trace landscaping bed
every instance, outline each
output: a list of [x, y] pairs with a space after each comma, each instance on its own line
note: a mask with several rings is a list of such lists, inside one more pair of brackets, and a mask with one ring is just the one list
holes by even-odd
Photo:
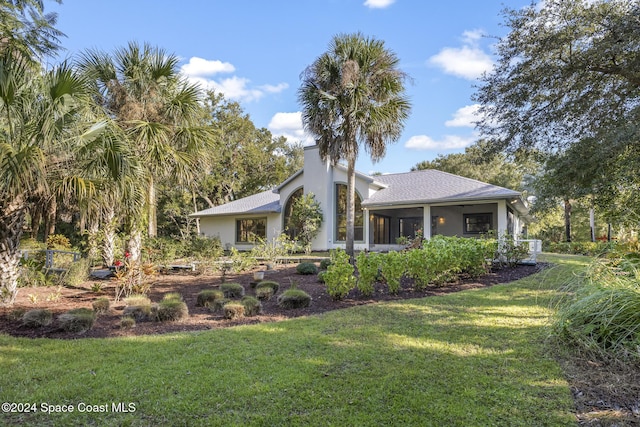
[[[159, 302], [165, 293], [176, 292], [181, 295], [189, 310], [189, 318], [176, 322], [138, 322], [133, 328], [121, 328], [120, 323], [125, 305], [123, 301], [113, 303], [115, 282], [104, 279], [101, 293], [92, 291], [92, 283], [88, 282], [84, 286], [72, 288], [38, 287], [21, 288], [13, 308], [0, 308], [0, 332], [19, 337], [69, 339], [143, 335], [220, 328], [244, 324], [279, 321], [288, 318], [322, 313], [327, 311], [380, 301], [425, 297], [508, 282], [533, 274], [543, 268], [543, 263], [533, 266], [523, 265], [513, 269], [509, 268], [499, 269], [480, 278], [464, 279], [438, 287], [430, 287], [424, 290], [414, 291], [412, 279], [403, 279], [400, 291], [395, 295], [389, 294], [385, 285], [377, 284], [373, 295], [364, 298], [357, 290], [351, 291], [347, 297], [340, 301], [335, 301], [327, 294], [325, 285], [319, 282], [317, 275], [301, 275], [296, 273], [296, 264], [285, 264], [265, 273], [264, 280], [272, 280], [280, 283], [280, 289], [274, 298], [262, 302], [262, 314], [230, 320], [225, 319], [221, 311], [213, 311], [206, 307], [197, 307], [197, 294], [204, 289], [218, 289], [222, 281], [221, 276], [190, 275], [186, 273], [155, 276], [148, 296], [154, 302]], [[107, 296], [111, 301], [111, 306], [107, 312], [99, 316], [90, 330], [80, 334], [61, 330], [54, 321], [49, 327], [25, 328], [17, 317], [20, 312], [37, 308], [51, 309], [55, 317], [64, 312], [79, 308], [91, 308], [94, 300]], [[313, 300], [307, 308], [285, 309], [278, 306], [276, 297], [293, 284], [309, 294]], [[244, 286], [246, 295], [255, 295], [255, 290], [251, 285], [255, 269], [241, 274], [227, 274], [225, 282], [238, 282]]]

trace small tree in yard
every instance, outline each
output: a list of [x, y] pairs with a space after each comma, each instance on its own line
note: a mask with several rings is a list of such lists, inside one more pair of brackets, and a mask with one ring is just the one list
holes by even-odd
[[312, 241], [318, 235], [323, 219], [323, 215], [320, 206], [313, 193], [309, 193], [297, 198], [293, 204], [289, 225], [297, 231], [296, 239], [300, 242], [303, 247], [306, 255], [310, 254]]

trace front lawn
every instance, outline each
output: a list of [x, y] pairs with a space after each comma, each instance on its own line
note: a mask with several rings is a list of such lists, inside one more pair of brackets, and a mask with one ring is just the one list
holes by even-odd
[[[513, 283], [441, 296], [360, 306], [309, 317], [219, 330], [164, 335], [105, 339], [55, 340], [0, 337], [0, 393], [3, 402], [15, 402], [14, 409], [25, 409], [19, 404], [32, 403], [36, 413], [3, 413], [2, 425], [350, 425], [544, 426], [575, 425], [572, 397], [559, 365], [554, 361], [544, 343], [550, 313], [549, 302], [558, 284], [586, 263], [584, 258], [554, 257], [569, 262]], [[42, 413], [43, 409], [55, 410], [74, 409], [70, 412]]]

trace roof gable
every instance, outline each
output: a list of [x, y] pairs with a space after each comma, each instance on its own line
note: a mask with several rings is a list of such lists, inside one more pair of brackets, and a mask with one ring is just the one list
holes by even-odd
[[280, 196], [273, 190], [269, 190], [250, 196], [236, 200], [230, 202], [222, 205], [200, 211], [190, 215], [194, 217], [214, 216], [218, 215], [264, 213], [278, 213], [281, 211], [280, 202]]

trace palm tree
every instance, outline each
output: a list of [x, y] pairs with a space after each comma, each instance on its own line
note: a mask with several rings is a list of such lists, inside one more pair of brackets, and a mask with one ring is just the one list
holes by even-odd
[[[95, 51], [85, 52], [77, 65], [93, 84], [94, 98], [107, 114], [112, 117], [122, 130], [131, 148], [145, 170], [145, 176], [141, 183], [145, 187], [148, 234], [151, 238], [157, 235], [156, 188], [159, 180], [171, 175], [181, 181], [187, 181], [199, 167], [199, 163], [203, 157], [199, 155], [210, 140], [207, 130], [197, 125], [200, 118], [200, 90], [196, 85], [190, 84], [180, 75], [177, 67], [179, 60], [178, 56], [167, 54], [164, 50], [132, 42], [125, 48], [117, 49], [113, 55]], [[141, 224], [134, 225], [139, 228]]]
[[354, 249], [355, 181], [355, 165], [361, 143], [374, 162], [384, 158], [387, 144], [398, 141], [410, 111], [410, 103], [404, 94], [406, 74], [397, 68], [399, 61], [396, 55], [385, 47], [383, 42], [358, 33], [334, 36], [327, 52], [318, 57], [302, 74], [302, 84], [298, 92], [299, 101], [302, 105], [302, 117], [305, 130], [315, 137], [323, 160], [329, 159], [334, 164], [343, 159], [347, 161], [347, 216], [346, 251], [353, 259]]

